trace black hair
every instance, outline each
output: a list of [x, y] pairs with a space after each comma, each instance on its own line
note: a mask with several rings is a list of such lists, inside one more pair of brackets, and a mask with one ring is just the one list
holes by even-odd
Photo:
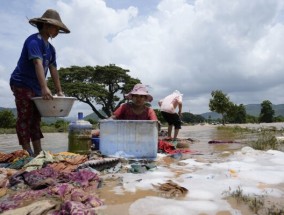
[[40, 22], [37, 22], [36, 25], [38, 30], [41, 31], [43, 27], [44, 23]]

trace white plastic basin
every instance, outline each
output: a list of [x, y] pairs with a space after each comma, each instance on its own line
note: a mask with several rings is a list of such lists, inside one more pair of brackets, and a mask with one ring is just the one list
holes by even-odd
[[33, 97], [32, 99], [37, 107], [42, 117], [64, 117], [68, 116], [74, 103], [74, 101], [77, 99], [74, 97], [64, 97], [56, 96], [51, 100], [45, 100], [41, 98], [43, 97]]

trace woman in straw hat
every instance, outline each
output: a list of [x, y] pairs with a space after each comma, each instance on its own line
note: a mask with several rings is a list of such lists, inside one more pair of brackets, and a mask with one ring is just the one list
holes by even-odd
[[70, 33], [70, 31], [63, 23], [57, 11], [49, 9], [39, 18], [30, 19], [29, 23], [34, 26], [37, 27], [39, 32], [31, 35], [25, 40], [21, 54], [16, 67], [12, 74], [11, 73], [10, 84], [11, 88], [15, 97], [15, 101], [17, 109], [17, 118], [16, 129], [20, 146], [31, 154], [33, 154], [30, 143], [32, 141], [35, 156], [42, 150], [40, 140], [43, 136], [40, 127], [41, 117], [35, 105], [30, 98], [37, 96], [41, 96], [45, 99], [53, 99], [52, 94], [47, 85], [46, 78], [47, 73], [49, 69], [57, 91], [57, 95], [63, 96], [61, 86], [57, 69], [55, 48], [48, 42], [49, 38], [55, 38], [60, 33]]
[[131, 102], [123, 104], [115, 111], [111, 117], [111, 118], [115, 119], [124, 120], [157, 120], [157, 117], [154, 110], [151, 108], [144, 105], [148, 102], [152, 102], [153, 98], [148, 92], [146, 88], [143, 84], [136, 84], [132, 90], [132, 91], [125, 95], [127, 99], [131, 100]]

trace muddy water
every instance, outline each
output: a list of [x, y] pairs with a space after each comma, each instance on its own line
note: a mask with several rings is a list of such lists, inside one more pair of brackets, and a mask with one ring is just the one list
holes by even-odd
[[[241, 147], [241, 144], [208, 144], [208, 140], [236, 140], [237, 138], [234, 134], [223, 131], [217, 130], [215, 126], [203, 125], [198, 125], [194, 126], [190, 126], [184, 127], [180, 130], [179, 137], [182, 138], [190, 138], [195, 141], [190, 145], [190, 149], [195, 150], [203, 154], [209, 158], [217, 157], [216, 155], [225, 151], [230, 151], [238, 149]], [[45, 133], [42, 142], [42, 149], [56, 153], [68, 150], [68, 133]], [[17, 150], [21, 148], [18, 144], [18, 142], [16, 134], [2, 134], [0, 137], [0, 151], [8, 153]]]
[[[190, 149], [199, 152], [195, 155], [190, 154], [186, 156], [188, 157], [183, 157], [184, 159], [194, 157], [198, 160], [210, 161], [214, 162], [220, 160], [225, 151], [229, 153], [239, 149], [244, 145], [239, 143], [223, 144], [208, 144], [208, 141], [213, 140], [235, 140], [236, 137], [231, 134], [228, 135], [228, 132], [221, 131], [217, 130], [217, 126], [207, 125], [197, 125], [193, 126], [184, 127], [180, 131], [179, 138], [189, 138], [195, 141], [190, 145]], [[104, 179], [104, 183], [102, 187], [99, 191], [100, 196], [105, 202], [107, 206], [98, 212], [101, 215], [116, 215], [119, 210], [119, 214], [127, 215], [130, 205], [137, 200], [144, 197], [149, 196], [158, 196], [159, 194], [151, 190], [138, 190], [134, 193], [125, 192], [125, 194], [121, 195], [114, 193], [114, 187], [120, 185], [120, 179], [114, 177], [110, 178]], [[162, 165], [170, 167], [170, 164], [177, 161], [174, 159], [169, 157], [165, 157], [160, 161], [159, 165]], [[174, 172], [178, 178], [178, 176], [185, 173], [184, 171], [182, 172], [172, 169], [172, 172]], [[218, 215], [228, 215], [231, 213], [219, 211]]]
[[[56, 153], [60, 152], [67, 151], [68, 147], [68, 133], [46, 133], [45, 135], [44, 133], [44, 137], [42, 140], [42, 146], [43, 150], [52, 151], [50, 152]], [[18, 143], [17, 135], [15, 134], [3, 134], [1, 135], [0, 136], [0, 151], [2, 152], [9, 153], [16, 150], [21, 149], [20, 145]]]

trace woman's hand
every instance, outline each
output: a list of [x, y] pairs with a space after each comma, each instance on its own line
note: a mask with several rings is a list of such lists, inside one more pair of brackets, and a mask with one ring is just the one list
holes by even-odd
[[46, 87], [41, 90], [42, 94], [42, 98], [45, 100], [53, 99], [52, 93], [51, 92], [49, 88], [47, 87]]
[[63, 92], [62, 91], [58, 91], [57, 94], [57, 96], [65, 96]]

